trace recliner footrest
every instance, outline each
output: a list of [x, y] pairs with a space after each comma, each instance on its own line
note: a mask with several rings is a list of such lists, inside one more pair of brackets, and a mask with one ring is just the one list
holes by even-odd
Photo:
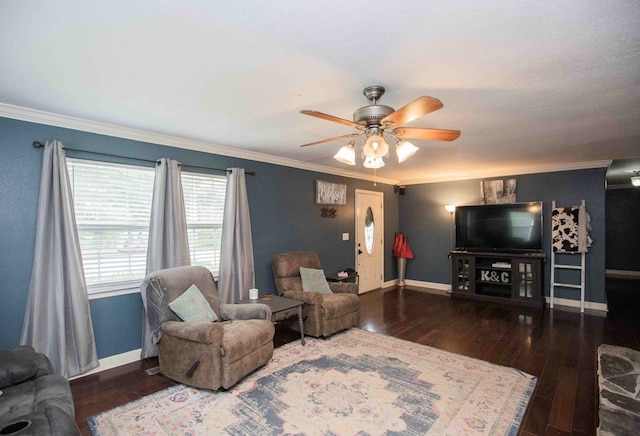
[[224, 356], [230, 363], [241, 359], [266, 343], [273, 341], [274, 329], [272, 322], [265, 320], [246, 320], [241, 323], [232, 323], [224, 324], [224, 334], [222, 340], [222, 346], [224, 350]]

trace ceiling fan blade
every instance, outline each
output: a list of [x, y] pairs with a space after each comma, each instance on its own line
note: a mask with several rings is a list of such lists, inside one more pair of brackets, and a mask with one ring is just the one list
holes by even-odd
[[441, 141], [452, 141], [456, 139], [460, 136], [461, 132], [457, 130], [430, 129], [424, 128], [397, 128], [392, 131], [393, 134], [398, 137], [407, 138], [428, 140]]
[[366, 127], [365, 125], [341, 118], [330, 115], [320, 112], [309, 110], [301, 110], [300, 112], [303, 114], [308, 115], [330, 121], [345, 125], [359, 129], [363, 131]]
[[441, 101], [435, 98], [424, 96], [422, 96], [392, 113], [381, 120], [382, 125], [387, 128], [390, 126], [401, 126], [414, 120], [444, 107]]
[[349, 134], [336, 137], [330, 138], [315, 142], [302, 145], [299, 147], [303, 147], [315, 145], [340, 140], [354, 137], [362, 135], [359, 133], [351, 133], [353, 134]]

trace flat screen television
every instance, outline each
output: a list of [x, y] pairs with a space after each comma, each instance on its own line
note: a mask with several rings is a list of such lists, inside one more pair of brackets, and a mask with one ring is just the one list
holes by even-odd
[[460, 206], [455, 209], [455, 216], [456, 250], [473, 251], [504, 252], [543, 252], [542, 239], [542, 202], [528, 202], [526, 203], [518, 203], [487, 205]]

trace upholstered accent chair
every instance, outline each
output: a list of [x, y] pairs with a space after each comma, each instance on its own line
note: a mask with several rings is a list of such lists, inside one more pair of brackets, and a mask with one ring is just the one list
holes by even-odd
[[[301, 267], [312, 269], [322, 269], [318, 256], [313, 252], [297, 251], [279, 254], [275, 256], [272, 263], [272, 269], [278, 295], [304, 302], [303, 306], [304, 330], [305, 335], [320, 337], [327, 337], [339, 331], [359, 326], [359, 307], [358, 284], [338, 282], [328, 283], [331, 293], [321, 293], [308, 290], [304, 292], [300, 272]], [[299, 330], [296, 319], [292, 319], [288, 326], [295, 330]]]
[[[265, 304], [221, 304], [216, 285], [210, 271], [206, 267], [186, 266], [157, 271], [148, 275], [140, 288], [145, 294], [145, 311], [154, 340], [158, 345], [158, 355], [160, 372], [170, 378], [186, 385], [214, 390], [221, 388], [228, 389], [245, 376], [265, 364], [271, 359], [274, 347], [273, 340], [275, 330], [271, 319], [271, 310]], [[217, 318], [213, 321], [183, 321], [172, 309], [182, 296], [194, 290], [194, 284], [205, 300], [200, 306]]]

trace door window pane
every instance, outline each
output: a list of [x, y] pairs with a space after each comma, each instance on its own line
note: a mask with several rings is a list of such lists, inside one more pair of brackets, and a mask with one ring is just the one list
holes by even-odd
[[364, 226], [365, 245], [367, 253], [370, 255], [373, 253], [374, 248], [375, 230], [375, 226], [372, 208], [368, 207], [365, 217]]

